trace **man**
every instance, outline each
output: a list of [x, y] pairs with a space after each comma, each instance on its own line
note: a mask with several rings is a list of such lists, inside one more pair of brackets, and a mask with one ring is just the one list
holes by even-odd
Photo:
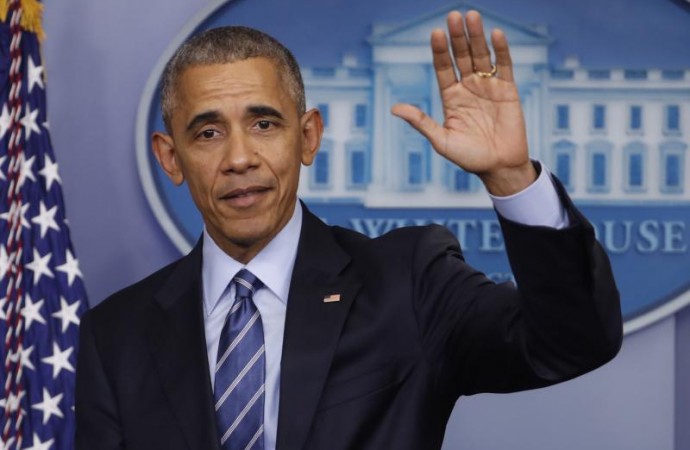
[[167, 133], [154, 133], [152, 147], [163, 170], [178, 185], [186, 181], [206, 226], [202, 238], [190, 254], [103, 302], [83, 318], [77, 382], [77, 448], [81, 450], [116, 449], [440, 449], [446, 422], [459, 396], [483, 392], [507, 392], [549, 385], [575, 377], [610, 360], [619, 350], [622, 332], [618, 294], [606, 258], [589, 225], [543, 168], [529, 160], [524, 124], [506, 38], [498, 29], [490, 34], [497, 61], [492, 65], [479, 13], [449, 14], [450, 48], [443, 30], [432, 31], [431, 46], [446, 119], [441, 126], [412, 105], [396, 105], [392, 111], [426, 136], [438, 153], [481, 178], [498, 210], [518, 288], [511, 284], [496, 285], [464, 262], [456, 239], [446, 230], [437, 226], [401, 229], [372, 240], [348, 230], [324, 225], [296, 197], [300, 166], [312, 163], [324, 131], [319, 111], [305, 109], [304, 90], [296, 63], [288, 51], [267, 35], [247, 28], [216, 28], [191, 39], [172, 57], [163, 75], [162, 104]]

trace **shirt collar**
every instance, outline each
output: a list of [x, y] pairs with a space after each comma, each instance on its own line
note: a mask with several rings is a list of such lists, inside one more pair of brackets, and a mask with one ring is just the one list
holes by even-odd
[[233, 276], [242, 268], [246, 268], [261, 280], [268, 289], [282, 302], [286, 305], [296, 256], [302, 221], [302, 211], [301, 204], [297, 200], [292, 217], [279, 233], [245, 266], [225, 253], [212, 239], [205, 228], [203, 232], [203, 245], [202, 278], [204, 293], [204, 304], [205, 310], [208, 314], [215, 308], [218, 302], [229, 286]]

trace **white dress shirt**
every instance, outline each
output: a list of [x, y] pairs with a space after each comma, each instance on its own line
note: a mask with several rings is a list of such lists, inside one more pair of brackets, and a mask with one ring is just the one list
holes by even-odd
[[219, 340], [223, 325], [235, 298], [235, 289], [230, 283], [235, 274], [244, 267], [262, 281], [264, 286], [253, 295], [253, 300], [261, 316], [264, 334], [266, 371], [264, 415], [264, 449], [275, 450], [279, 402], [280, 376], [280, 366], [287, 301], [302, 223], [302, 206], [297, 202], [293, 216], [275, 238], [245, 266], [223, 252], [204, 229], [202, 273], [205, 335], [211, 381], [213, 386]]
[[532, 226], [545, 226], [560, 229], [567, 227], [570, 223], [567, 213], [560, 200], [553, 184], [550, 173], [542, 163], [538, 179], [525, 189], [510, 196], [500, 197], [489, 194], [497, 211], [504, 217], [514, 222]]
[[[254, 302], [261, 315], [264, 333], [266, 370], [264, 418], [264, 450], [275, 450], [279, 404], [280, 376], [280, 366], [287, 301], [302, 223], [302, 206], [297, 202], [292, 218], [273, 240], [245, 266], [222, 251], [204, 229], [202, 271], [205, 333], [211, 381], [213, 385], [219, 339], [226, 316], [234, 301], [235, 289], [230, 283], [235, 274], [244, 267], [264, 282], [264, 288], [257, 290], [253, 297]], [[507, 219], [528, 225], [562, 228], [568, 225], [567, 214], [559, 199], [547, 170], [542, 166], [541, 173], [535, 182], [523, 191], [508, 197], [490, 196], [497, 211]]]

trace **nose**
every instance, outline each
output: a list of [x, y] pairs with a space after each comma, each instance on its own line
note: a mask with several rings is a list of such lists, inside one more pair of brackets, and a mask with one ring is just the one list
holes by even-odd
[[222, 171], [228, 173], [243, 173], [257, 166], [260, 161], [257, 152], [250, 139], [243, 133], [238, 131], [231, 134], [224, 149], [222, 164]]

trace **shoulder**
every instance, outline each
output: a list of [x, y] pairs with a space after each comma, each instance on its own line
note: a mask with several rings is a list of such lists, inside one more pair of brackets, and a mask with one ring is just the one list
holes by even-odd
[[[144, 318], [149, 310], [156, 307], [156, 295], [166, 286], [178, 276], [181, 267], [187, 265], [192, 255], [188, 255], [173, 262], [140, 280], [114, 293], [88, 311], [83, 319], [94, 323], [94, 328], [113, 331], [117, 328], [132, 328]], [[194, 273], [188, 273], [187, 276], [194, 277]]]
[[300, 240], [323, 245], [329, 245], [333, 241], [347, 253], [354, 257], [361, 256], [376, 255], [382, 253], [391, 256], [395, 255], [400, 256], [406, 254], [412, 255], [420, 248], [426, 248], [433, 250], [440, 246], [444, 248], [451, 247], [459, 251], [459, 244], [457, 238], [448, 228], [435, 224], [420, 226], [406, 226], [393, 229], [383, 234], [372, 237], [350, 229], [333, 225], [328, 225], [310, 211], [304, 203], [302, 203], [303, 221]]
[[383, 258], [390, 261], [394, 259], [411, 260], [427, 259], [433, 255], [449, 252], [460, 254], [460, 249], [458, 241], [454, 234], [444, 226], [433, 225], [404, 227], [392, 230], [380, 236], [372, 238], [355, 231], [336, 226], [330, 228], [337, 243], [354, 258], [363, 259], [364, 262]]

